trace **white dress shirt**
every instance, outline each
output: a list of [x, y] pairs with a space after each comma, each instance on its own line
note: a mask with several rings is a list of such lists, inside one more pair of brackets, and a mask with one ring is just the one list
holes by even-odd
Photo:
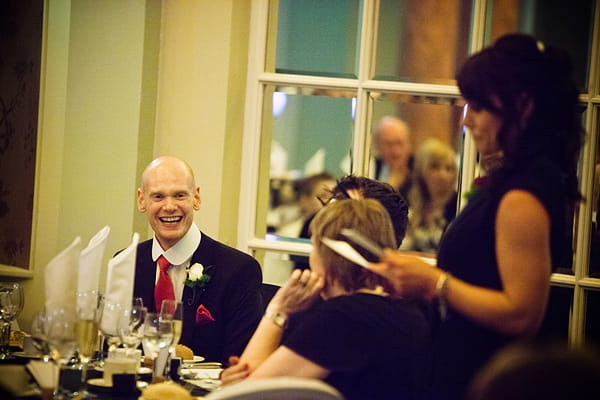
[[152, 252], [152, 258], [156, 265], [156, 280], [158, 280], [160, 271], [157, 260], [162, 254], [173, 265], [168, 269], [168, 273], [172, 281], [174, 290], [175, 297], [178, 301], [182, 301], [184, 285], [187, 275], [187, 270], [190, 265], [190, 261], [193, 254], [199, 246], [201, 239], [201, 233], [195, 223], [192, 223], [187, 233], [173, 246], [166, 251], [163, 250], [155, 236], [153, 237]]

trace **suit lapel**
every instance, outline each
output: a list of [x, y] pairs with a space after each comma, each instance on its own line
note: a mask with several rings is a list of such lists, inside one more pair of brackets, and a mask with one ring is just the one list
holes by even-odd
[[[195, 323], [196, 310], [199, 305], [202, 304], [202, 300], [206, 287], [201, 288], [197, 287], [191, 288], [185, 285], [183, 293], [182, 300], [184, 308], [184, 331], [182, 334], [182, 340], [184, 336], [187, 342], [192, 342], [193, 330]], [[196, 263], [202, 264], [204, 268], [213, 265], [213, 253], [212, 249], [214, 241], [202, 232], [202, 238], [198, 247], [192, 256], [190, 263], [190, 267]], [[210, 275], [212, 277], [216, 270], [212, 269]], [[193, 327], [190, 329], [185, 329], [185, 327]]]

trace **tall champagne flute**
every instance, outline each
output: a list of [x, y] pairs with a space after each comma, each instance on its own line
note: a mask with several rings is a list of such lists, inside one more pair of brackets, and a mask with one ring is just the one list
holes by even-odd
[[172, 321], [160, 318], [160, 315], [156, 313], [147, 313], [144, 324], [144, 330], [143, 343], [145, 351], [149, 351], [149, 355], [153, 362], [153, 375], [155, 378], [164, 375], [164, 369], [159, 367], [157, 361], [157, 357], [160, 351], [169, 347], [173, 339], [173, 326]]
[[24, 302], [24, 297], [22, 287], [19, 283], [11, 283], [0, 286], [0, 320], [1, 324], [0, 341], [0, 359], [7, 359], [12, 358], [10, 350], [10, 334], [12, 321], [19, 315], [23, 308]]
[[89, 362], [98, 346], [98, 338], [99, 324], [102, 310], [99, 306], [98, 295], [97, 291], [90, 291], [88, 292], [81, 292], [77, 294], [77, 319], [75, 329], [79, 355], [82, 366], [81, 383], [81, 397], [86, 399], [89, 395], [87, 388], [87, 371]]

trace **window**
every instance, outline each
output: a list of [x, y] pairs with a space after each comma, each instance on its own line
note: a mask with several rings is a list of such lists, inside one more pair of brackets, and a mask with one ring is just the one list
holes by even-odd
[[574, 259], [552, 277], [552, 291], [549, 317], [544, 326], [547, 335], [581, 343], [587, 336], [597, 338], [594, 314], [600, 277], [597, 217], [600, 165], [598, 145], [600, 106], [600, 62], [591, 62], [600, 58], [600, 13], [597, 0], [572, 1], [568, 15], [564, 13], [559, 0], [540, 2], [532, 0], [450, 0], [442, 2], [435, 0], [302, 0], [262, 0], [252, 2], [251, 44], [245, 119], [242, 198], [246, 199], [241, 206], [238, 245], [255, 252], [267, 272], [276, 268], [270, 262], [289, 265], [290, 255], [306, 255], [311, 247], [308, 241], [278, 228], [281, 223], [297, 230], [303, 212], [297, 205], [293, 190], [299, 179], [326, 171], [337, 178], [347, 173], [376, 176], [371, 133], [378, 120], [385, 115], [400, 117], [410, 125], [413, 147], [431, 137], [441, 138], [455, 150], [459, 171], [457, 186], [459, 208], [462, 197], [475, 173], [477, 157], [472, 143], [459, 126], [463, 102], [454, 81], [455, 73], [467, 57], [504, 33], [518, 31], [532, 34], [544, 41], [567, 49], [573, 58], [577, 81], [582, 90], [581, 101], [588, 136], [581, 155], [580, 175], [581, 191], [589, 201], [581, 204], [573, 219]]

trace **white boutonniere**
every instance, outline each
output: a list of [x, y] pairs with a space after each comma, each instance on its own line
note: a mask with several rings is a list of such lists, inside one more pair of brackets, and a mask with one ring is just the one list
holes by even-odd
[[201, 263], [196, 263], [192, 265], [187, 269], [187, 277], [185, 281], [185, 285], [192, 288], [197, 287], [201, 288], [207, 284], [210, 280], [210, 275], [204, 273], [204, 267]]

